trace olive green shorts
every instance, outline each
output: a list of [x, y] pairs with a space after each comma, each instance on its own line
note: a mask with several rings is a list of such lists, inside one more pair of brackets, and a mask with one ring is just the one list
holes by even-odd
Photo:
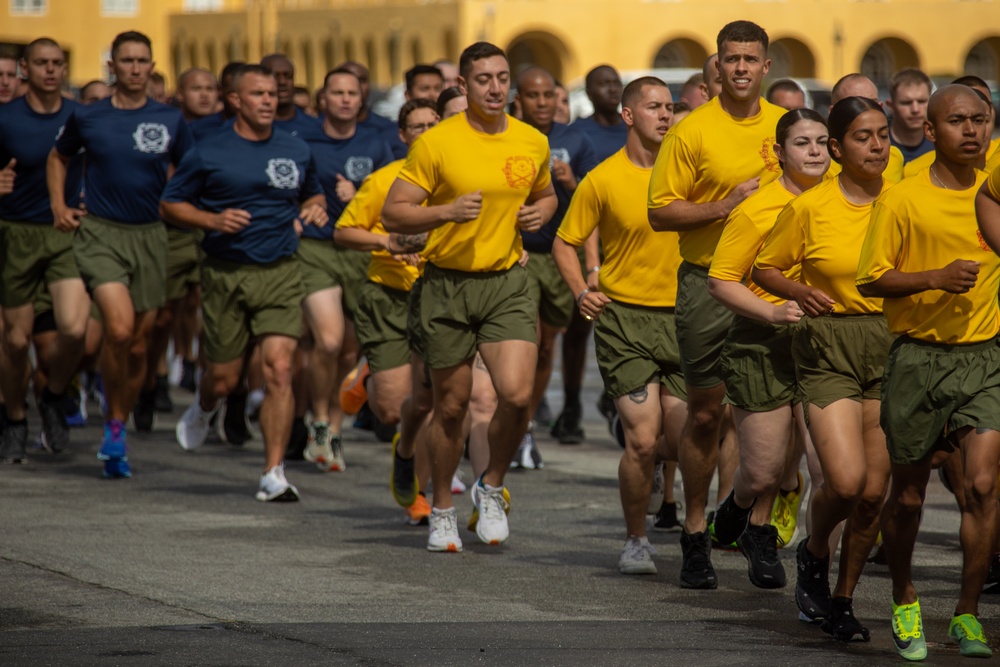
[[167, 283], [166, 288], [166, 301], [173, 301], [185, 297], [191, 285], [198, 285], [201, 281], [200, 271], [201, 259], [201, 250], [199, 246], [202, 236], [200, 232], [180, 230], [168, 227]]
[[615, 399], [655, 383], [667, 388], [673, 396], [686, 400], [685, 381], [680, 366], [680, 356], [676, 338], [674, 309], [670, 308], [653, 308], [612, 301], [604, 309], [594, 323], [595, 353], [606, 391], [611, 398]]
[[206, 358], [213, 363], [224, 363], [242, 357], [252, 338], [268, 335], [281, 335], [296, 339], [300, 338], [302, 331], [301, 303], [305, 296], [302, 286], [298, 261], [290, 257], [265, 265], [241, 264], [206, 256], [202, 266], [202, 282], [203, 342]]
[[776, 325], [762, 322], [736, 315], [724, 345], [721, 364], [726, 384], [726, 396], [729, 403], [749, 412], [767, 412], [795, 402], [797, 385], [795, 365], [789, 352], [792, 340], [792, 327], [788, 325]]
[[536, 311], [528, 293], [526, 269], [516, 264], [508, 270], [492, 272], [467, 272], [440, 268], [428, 263], [425, 269], [420, 299], [420, 322], [426, 348], [427, 365], [433, 369], [450, 368], [469, 360], [474, 356], [480, 344], [513, 340], [520, 340], [536, 343]]
[[73, 253], [73, 234], [57, 231], [52, 224], [0, 221], [0, 289], [0, 307], [15, 308], [34, 303], [44, 294], [48, 294], [46, 288], [49, 284], [68, 279], [79, 278], [80, 274]]
[[837, 400], [848, 399], [857, 401], [880, 398], [883, 372], [893, 338], [881, 313], [871, 315], [825, 316], [814, 318], [804, 318], [793, 328], [792, 355], [798, 369], [798, 383], [807, 412], [809, 403], [823, 409]]
[[360, 288], [367, 280], [367, 274], [370, 257], [370, 253], [342, 248], [331, 241], [302, 238], [299, 243], [299, 247], [296, 255], [301, 263], [302, 282], [307, 296], [322, 290], [338, 287], [342, 287], [342, 300], [344, 311], [349, 318], [353, 318], [358, 306], [358, 296]]
[[554, 259], [548, 254], [539, 253], [530, 255], [526, 268], [528, 275], [528, 291], [542, 322], [552, 327], [561, 329], [567, 327], [572, 319], [575, 305], [574, 297], [557, 269]]
[[358, 340], [373, 372], [392, 369], [409, 364], [411, 356], [407, 325], [409, 304], [409, 292], [393, 289], [368, 280], [360, 289], [358, 308], [355, 313], [355, 328]]
[[146, 312], [160, 308], [165, 302], [167, 251], [168, 244], [166, 227], [161, 221], [144, 224], [128, 224], [115, 222], [92, 215], [86, 215], [83, 219], [73, 238], [73, 251], [80, 274], [91, 294], [102, 284], [114, 282], [121, 283], [128, 287], [135, 312]]
[[699, 388], [710, 388], [724, 383], [721, 361], [723, 348], [733, 320], [733, 313], [712, 297], [708, 290], [708, 269], [683, 260], [678, 270], [678, 287], [676, 301], [676, 323], [677, 339], [681, 354], [681, 365], [687, 386]]
[[995, 339], [980, 343], [954, 346], [929, 343], [902, 336], [892, 346], [886, 366], [881, 393], [882, 398], [880, 419], [891, 461], [900, 464], [917, 464], [939, 449], [951, 449], [943, 436], [965, 427], [983, 428], [1000, 431], [1000, 350]]
[[408, 295], [407, 310], [407, 317], [408, 341], [411, 351], [426, 362], [426, 345], [420, 318], [421, 297], [423, 282], [422, 275], [414, 282]]

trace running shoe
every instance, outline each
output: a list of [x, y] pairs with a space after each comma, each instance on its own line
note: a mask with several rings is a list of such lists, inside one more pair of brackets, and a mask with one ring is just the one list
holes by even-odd
[[307, 444], [303, 453], [303, 456], [306, 461], [316, 464], [321, 470], [327, 471], [327, 463], [333, 459], [333, 455], [330, 444], [330, 439], [329, 424], [326, 422], [314, 422], [307, 424], [308, 435]]
[[246, 412], [248, 419], [252, 422], [259, 421], [259, 415], [260, 409], [265, 397], [265, 391], [260, 389], [255, 389], [250, 391], [247, 397], [246, 408]]
[[787, 492], [780, 489], [772, 506], [771, 525], [776, 527], [778, 534], [778, 545], [783, 548], [794, 541], [798, 530], [797, 519], [804, 492], [804, 480], [801, 473], [797, 473], [798, 484], [796, 490]]
[[795, 596], [797, 605], [800, 611], [799, 620], [809, 623], [817, 623], [830, 616], [832, 602], [828, 576], [829, 566], [829, 557], [821, 559], [814, 556], [807, 550], [808, 537], [800, 542], [797, 552], [797, 578]]
[[750, 525], [737, 541], [741, 551], [747, 560], [748, 566], [748, 576], [751, 583], [758, 588], [769, 589], [783, 588], [786, 584], [786, 574], [777, 551], [777, 529], [770, 524], [762, 526]]
[[654, 515], [663, 506], [663, 500], [666, 489], [665, 466], [665, 462], [657, 462], [654, 467], [653, 482], [650, 495], [647, 506], [646, 515]]
[[65, 396], [57, 396], [52, 394], [46, 389], [42, 393], [37, 402], [37, 407], [42, 419], [42, 429], [45, 436], [44, 441], [46, 449], [52, 453], [58, 453], [64, 450], [69, 444], [69, 432], [65, 409]]
[[821, 629], [829, 634], [836, 640], [845, 642], [860, 641], [866, 642], [870, 641], [870, 632], [856, 617], [853, 612], [852, 599], [845, 597], [837, 597], [832, 599], [830, 616], [821, 622]]
[[296, 502], [301, 499], [296, 488], [286, 480], [284, 473], [284, 465], [280, 464], [271, 468], [261, 477], [256, 499], [265, 502]]
[[633, 535], [626, 540], [619, 561], [619, 573], [630, 575], [645, 574], [656, 574], [657, 570], [652, 557], [656, 552], [646, 536], [638, 537]]
[[99, 373], [95, 373], [92, 381], [90, 390], [92, 396], [98, 403], [99, 410], [102, 418], [106, 418], [107, 412], [107, 402], [104, 390], [102, 377]]
[[564, 445], [579, 444], [583, 442], [585, 436], [581, 425], [582, 411], [580, 404], [567, 404], [555, 422], [551, 431], [551, 435], [557, 439], [559, 443]]
[[971, 657], [988, 658], [992, 656], [992, 652], [988, 644], [982, 627], [976, 616], [969, 614], [954, 616], [950, 624], [948, 633], [950, 638], [959, 645], [961, 655], [965, 657]]
[[505, 499], [504, 487], [487, 487], [480, 478], [472, 489], [472, 499], [479, 513], [479, 517], [475, 529], [476, 534], [483, 543], [494, 545], [503, 544], [509, 537], [509, 528], [507, 516], [510, 507]]
[[390, 486], [393, 497], [400, 506], [409, 508], [418, 502], [419, 481], [415, 469], [415, 457], [403, 458], [398, 455], [397, 448], [400, 437], [398, 433], [391, 444], [392, 460], [392, 466], [390, 480]]
[[710, 535], [713, 548], [725, 551], [739, 551], [739, 546], [735, 541], [727, 544], [721, 543], [717, 538], [715, 532], [715, 511], [707, 512], [706, 519], [708, 527], [708, 531]]
[[195, 362], [186, 359], [182, 361], [182, 374], [178, 386], [185, 390], [193, 393], [197, 391], [197, 381], [196, 372], [197, 368]]
[[458, 495], [464, 493], [468, 490], [466, 485], [463, 480], [463, 472], [459, 469], [452, 475], [451, 488], [451, 494]]
[[340, 388], [340, 404], [345, 413], [349, 415], [356, 415], [368, 399], [367, 389], [365, 383], [371, 372], [367, 359], [362, 356], [358, 365], [344, 379]]
[[433, 552], [461, 552], [463, 547], [461, 539], [458, 533], [457, 522], [457, 510], [453, 507], [444, 510], [432, 508], [428, 521], [429, 527], [427, 549]]
[[406, 521], [411, 526], [423, 525], [428, 525], [431, 512], [431, 507], [423, 493], [418, 493], [414, 502], [405, 509]]
[[680, 502], [675, 502], [671, 503], [663, 502], [659, 510], [656, 514], [653, 526], [654, 530], [666, 532], [680, 532], [682, 529], [682, 525], [678, 517], [678, 510], [680, 507]]
[[892, 604], [892, 631], [893, 639], [896, 649], [900, 656], [909, 661], [923, 661], [927, 656], [927, 648], [922, 625], [922, 618], [919, 601], [910, 604], [900, 605]]
[[172, 413], [174, 406], [169, 394], [169, 384], [167, 376], [157, 376], [155, 382], [153, 403], [155, 411], [159, 413], [163, 413], [167, 414]]
[[711, 538], [707, 530], [702, 532], [693, 534], [683, 531], [680, 540], [682, 551], [682, 565], [680, 573], [680, 584], [681, 588], [698, 589], [717, 589], [717, 577], [711, 562]]
[[197, 392], [192, 403], [183, 414], [176, 426], [175, 433], [178, 444], [186, 451], [192, 451], [203, 445], [211, 428], [210, 423], [213, 417], [218, 411], [218, 407], [206, 412], [200, 406], [200, 396]]
[[87, 425], [88, 412], [87, 411], [87, 395], [79, 380], [79, 376], [76, 376], [70, 385], [66, 393], [65, 410], [67, 426], [72, 427], [83, 427]]
[[5, 419], [4, 429], [0, 435], [0, 463], [5, 464], [18, 465], [28, 463], [26, 453], [28, 437], [28, 426], [25, 418], [17, 422], [10, 421]]
[[550, 428], [554, 425], [554, 417], [546, 397], [543, 397], [534, 415], [533, 421], [543, 427]]
[[346, 469], [346, 464], [344, 456], [342, 437], [338, 434], [330, 434], [330, 441], [331, 458], [323, 464], [322, 469], [329, 472], [344, 472]]
[[532, 429], [534, 424], [529, 424], [528, 430], [525, 433], [514, 458], [511, 463], [510, 467], [514, 469], [532, 470], [544, 467], [538, 447]]
[[740, 508], [735, 501], [735, 492], [731, 491], [724, 501], [718, 507], [713, 522], [715, 539], [722, 544], [735, 543], [747, 528], [753, 508], [753, 504], [748, 508]]
[[154, 403], [155, 399], [154, 390], [147, 390], [143, 389], [140, 393], [132, 411], [133, 424], [138, 432], [149, 433], [154, 429], [156, 413]]
[[[479, 518], [479, 511], [478, 509], [474, 504], [467, 527], [470, 532], [476, 532], [477, 525]], [[503, 490], [504, 506], [504, 510], [508, 515], [510, 510], [511, 498], [509, 492], [505, 486]]]
[[246, 412], [246, 405], [247, 395], [243, 389], [235, 393], [228, 395], [223, 403], [222, 410], [216, 425], [218, 437], [224, 442], [234, 446], [242, 446], [253, 438]]
[[103, 476], [110, 479], [131, 477], [131, 472], [127, 458], [126, 431], [124, 423], [119, 420], [107, 420], [105, 424], [105, 434], [103, 443], [96, 458], [104, 462]]

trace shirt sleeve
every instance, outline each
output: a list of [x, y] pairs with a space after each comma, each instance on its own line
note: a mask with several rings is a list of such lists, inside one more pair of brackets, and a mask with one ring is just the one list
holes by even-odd
[[301, 201], [305, 201], [317, 195], [324, 194], [319, 178], [314, 156], [310, 149], [310, 154], [303, 184], [300, 193]]
[[591, 170], [596, 167], [599, 163], [596, 151], [592, 142], [587, 136], [581, 132], [579, 133], [580, 143], [579, 150], [573, 161], [572, 168], [578, 180], [583, 178]]
[[184, 155], [173, 176], [168, 182], [161, 197], [162, 201], [173, 203], [185, 202], [197, 205], [199, 198], [204, 186], [207, 173], [198, 150], [189, 150]]
[[171, 162], [176, 165], [180, 163], [183, 158], [194, 146], [194, 139], [193, 134], [187, 122], [181, 117], [176, 126], [176, 135], [171, 143], [170, 151], [171, 153]]
[[742, 282], [752, 267], [755, 258], [762, 245], [760, 235], [753, 221], [741, 209], [736, 209], [730, 215], [726, 222], [724, 230], [713, 256], [709, 272], [709, 277], [727, 281]]
[[574, 194], [561, 224], [557, 232], [557, 236], [568, 244], [577, 247], [583, 246], [586, 241], [597, 227], [602, 213], [602, 206], [594, 186], [589, 176], [581, 182]]
[[544, 159], [540, 163], [541, 168], [539, 169], [534, 183], [531, 189], [532, 194], [540, 192], [548, 187], [552, 184], [551, 173], [550, 169], [548, 168], [551, 163], [551, 152], [547, 145], [546, 146]]
[[902, 244], [901, 222], [897, 214], [880, 198], [873, 206], [871, 219], [861, 251], [855, 284], [860, 285], [875, 282], [890, 270], [895, 269], [899, 260]]
[[378, 197], [376, 180], [373, 175], [366, 178], [354, 197], [347, 205], [336, 223], [337, 228], [359, 228], [372, 231], [380, 218], [381, 210], [385, 197]]
[[805, 240], [805, 230], [802, 222], [795, 207], [790, 202], [781, 212], [778, 216], [774, 227], [761, 248], [754, 263], [757, 268], [764, 269], [774, 268], [785, 274], [792, 269], [801, 264], [804, 256]]
[[403, 167], [397, 178], [422, 189], [429, 194], [433, 193], [439, 183], [439, 167], [424, 136], [422, 136], [411, 146]]
[[647, 205], [648, 209], [658, 209], [678, 200], [689, 200], [697, 179], [697, 161], [688, 144], [675, 133], [668, 133], [654, 165], [650, 180]]
[[65, 157], [71, 157], [77, 154], [83, 146], [76, 110], [74, 110], [67, 119], [62, 133], [56, 141], [55, 146], [58, 153]]

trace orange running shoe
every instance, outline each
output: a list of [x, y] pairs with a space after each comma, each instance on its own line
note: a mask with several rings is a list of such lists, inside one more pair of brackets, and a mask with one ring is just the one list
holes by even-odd
[[431, 512], [431, 507], [423, 493], [419, 493], [414, 503], [405, 509], [406, 518], [406, 522], [410, 525], [416, 526], [421, 525], [427, 525]]
[[365, 381], [371, 374], [370, 367], [366, 358], [362, 357], [359, 365], [347, 375], [342, 383], [340, 390], [340, 404], [345, 413], [349, 415], [354, 415], [358, 413], [368, 399], [367, 390], [365, 386]]

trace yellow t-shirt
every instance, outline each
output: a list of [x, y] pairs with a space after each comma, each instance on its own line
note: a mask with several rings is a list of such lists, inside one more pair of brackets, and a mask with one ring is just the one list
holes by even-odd
[[[860, 250], [866, 234], [873, 205], [857, 205], [848, 201], [840, 190], [839, 179], [826, 180], [791, 201], [778, 216], [773, 230], [765, 242], [754, 264], [759, 268], [774, 268], [784, 272], [801, 264], [800, 282], [821, 290], [835, 301], [833, 312], [837, 314], [857, 314], [882, 312], [882, 299], [862, 297], [855, 286]], [[889, 185], [883, 185], [883, 193]]]
[[[936, 151], [932, 150], [925, 153], [904, 165], [904, 178], [909, 178], [930, 167], [936, 159]], [[1000, 146], [1000, 138], [990, 142], [985, 154], [987, 158], [987, 172], [989, 172], [989, 161], [991, 157], [995, 157], [997, 147]], [[996, 159], [993, 164], [1000, 164], [1000, 159]]]
[[[893, 185], [901, 181], [904, 177], [905, 164], [904, 163], [904, 158], [898, 147], [894, 146], [890, 146], [887, 165], [882, 177], [889, 185]], [[830, 167], [823, 178], [827, 179], [831, 179], [842, 172], [842, 167], [840, 163], [831, 160]]]
[[[777, 122], [786, 111], [761, 99], [761, 111], [751, 118], [733, 118], [722, 109], [719, 97], [697, 108], [666, 136], [653, 169], [648, 196], [648, 209], [660, 208], [680, 199], [699, 204], [721, 201], [740, 183], [759, 175], [762, 187], [778, 177], [781, 171], [773, 150]], [[696, 229], [679, 233], [681, 254], [684, 260], [703, 267], [710, 266], [715, 249], [724, 227], [725, 222], [721, 219]]]
[[[404, 160], [397, 160], [369, 175], [364, 181], [354, 197], [345, 208], [337, 222], [337, 228], [358, 228], [382, 235], [389, 235], [382, 223], [381, 214], [389, 189], [403, 167]], [[396, 290], [409, 291], [421, 272], [420, 268], [398, 261], [387, 250], [372, 251], [368, 272], [368, 279]]]
[[430, 232], [425, 254], [426, 259], [438, 267], [469, 272], [504, 271], [517, 263], [522, 251], [521, 235], [515, 215], [531, 193], [536, 193], [550, 186], [549, 149], [546, 137], [537, 130], [508, 115], [505, 131], [493, 135], [480, 132], [470, 126], [465, 114], [458, 114], [421, 135], [410, 149], [399, 178], [428, 192], [427, 206], [449, 204], [461, 195], [482, 191], [483, 202], [481, 214], [477, 219], [463, 223], [447, 223]]
[[981, 342], [995, 337], [1000, 331], [1000, 307], [997, 296], [1000, 285], [1000, 259], [987, 245], [979, 232], [975, 210], [975, 196], [986, 177], [985, 172], [978, 172], [975, 187], [960, 191], [944, 189], [934, 185], [927, 169], [884, 193], [875, 203], [867, 236], [863, 245], [857, 273], [857, 285], [873, 282], [892, 269], [911, 273], [941, 268], [959, 258], [981, 262], [976, 285], [965, 294], [952, 294], [941, 290], [926, 291], [906, 297], [886, 298], [883, 305], [888, 327], [893, 333], [935, 343], [958, 344]]
[[[725, 227], [714, 254], [709, 272], [709, 277], [730, 281], [744, 282], [755, 295], [775, 305], [784, 303], [784, 299], [771, 294], [752, 282], [748, 275], [757, 255], [774, 226], [778, 214], [794, 197], [778, 179], [760, 189], [734, 209], [726, 220]], [[794, 280], [798, 276], [788, 275]]]
[[557, 233], [558, 237], [573, 246], [581, 247], [597, 227], [604, 251], [604, 259], [599, 276], [599, 289], [613, 300], [647, 307], [673, 307], [676, 301], [677, 272], [680, 262], [677, 232], [654, 232], [648, 222], [645, 199], [652, 170], [638, 167], [628, 159], [625, 149], [621, 149], [588, 173], [577, 188]]

